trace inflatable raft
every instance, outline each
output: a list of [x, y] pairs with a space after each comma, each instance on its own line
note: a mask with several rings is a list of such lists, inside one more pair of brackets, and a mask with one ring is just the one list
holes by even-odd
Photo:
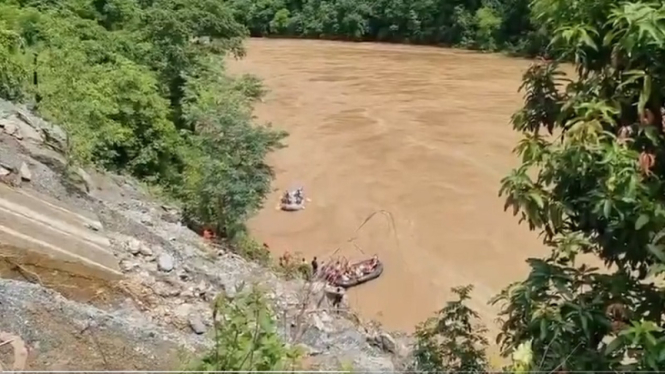
[[[335, 286], [345, 288], [345, 289], [359, 285], [375, 279], [381, 275], [383, 271], [383, 264], [379, 261], [373, 271], [360, 277], [352, 278], [348, 280], [344, 280], [339, 278], [333, 283]], [[353, 265], [358, 266], [362, 264], [367, 263], [372, 260], [366, 260]]]
[[304, 207], [305, 209], [304, 202], [299, 204], [297, 203], [281, 203], [280, 208], [284, 211], [298, 211], [304, 209]]
[[[282, 197], [280, 203], [280, 209], [284, 211], [297, 211], [305, 209], [305, 200], [302, 194], [302, 188], [294, 191], [286, 191]], [[297, 195], [300, 194], [300, 196]]]

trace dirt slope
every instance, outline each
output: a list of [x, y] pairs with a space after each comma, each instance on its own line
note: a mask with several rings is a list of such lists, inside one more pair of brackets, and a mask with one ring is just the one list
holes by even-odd
[[[326, 256], [342, 245], [339, 254], [358, 259], [377, 252], [387, 266], [381, 279], [351, 291], [350, 302], [368, 317], [376, 318], [391, 328], [408, 329], [440, 307], [449, 296], [448, 288], [472, 282], [476, 288], [476, 308], [490, 320], [495, 314], [484, 302], [509, 282], [525, 274], [524, 258], [543, 252], [539, 239], [508, 213], [502, 212], [503, 200], [497, 197], [499, 182], [517, 161], [511, 153], [517, 139], [509, 124], [510, 115], [522, 102], [517, 90], [522, 72], [530, 62], [498, 56], [431, 48], [286, 40], [251, 40], [245, 60], [230, 63], [229, 70], [240, 73], [250, 72], [263, 78], [271, 92], [257, 110], [258, 118], [290, 131], [287, 148], [275, 154], [271, 161], [277, 169], [277, 188], [303, 184], [312, 201], [302, 213], [283, 213], [275, 210], [278, 192], [251, 224], [252, 229], [276, 251], [302, 252], [309, 260], [313, 255]], [[378, 214], [358, 233], [354, 243], [345, 243], [366, 218], [380, 209], [391, 213], [397, 233], [392, 232], [390, 219]]]

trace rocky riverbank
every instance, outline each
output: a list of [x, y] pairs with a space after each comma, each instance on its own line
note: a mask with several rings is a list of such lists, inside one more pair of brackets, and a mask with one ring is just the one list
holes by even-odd
[[[68, 210], [86, 212], [98, 219], [86, 228], [106, 238], [122, 274], [118, 279], [98, 274], [82, 263], [76, 263], [0, 242], [0, 331], [19, 336], [27, 345], [27, 368], [33, 370], [140, 370], [177, 369], [185, 360], [211, 345], [209, 334], [212, 323], [210, 303], [218, 292], [233, 293], [240, 284], [260, 287], [273, 305], [282, 336], [290, 344], [299, 345], [308, 353], [307, 364], [313, 368], [338, 368], [345, 363], [359, 370], [395, 370], [407, 354], [406, 341], [358, 319], [351, 311], [331, 312], [320, 285], [296, 281], [286, 281], [267, 269], [243, 259], [224, 248], [211, 245], [180, 223], [180, 213], [177, 207], [164, 204], [144, 193], [139, 183], [130, 178], [82, 169], [66, 170], [66, 160], [62, 152], [66, 143], [64, 132], [31, 114], [27, 109], [0, 100], [0, 180], [11, 187], [55, 199]], [[13, 360], [5, 351], [11, 344], [0, 344], [0, 362], [6, 365]], [[28, 238], [31, 232], [22, 232]]]

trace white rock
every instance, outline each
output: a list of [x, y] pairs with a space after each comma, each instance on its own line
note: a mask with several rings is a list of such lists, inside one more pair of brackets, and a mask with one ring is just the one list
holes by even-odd
[[152, 287], [153, 291], [158, 295], [164, 297], [173, 297], [177, 296], [181, 294], [181, 290], [177, 286], [172, 284], [168, 284], [164, 282], [156, 282]]
[[14, 123], [6, 121], [4, 123], [4, 130], [8, 135], [12, 135], [13, 136], [18, 130], [18, 128]]
[[104, 228], [103, 227], [100, 222], [95, 222], [93, 223], [88, 223], [87, 222], [86, 227], [94, 231], [100, 231]]
[[201, 318], [196, 315], [192, 315], [189, 319], [189, 324], [191, 328], [196, 334], [200, 335], [206, 332], [206, 327]]
[[121, 260], [119, 264], [120, 268], [124, 271], [122, 272], [129, 272], [133, 270], [138, 268], [140, 266], [136, 263], [128, 260]]
[[159, 270], [166, 272], [170, 272], [174, 267], [174, 260], [172, 256], [170, 254], [166, 253], [161, 253], [158, 259], [158, 266]]
[[93, 187], [94, 185], [92, 179], [88, 173], [80, 167], [76, 169], [76, 172], [83, 181], [86, 189], [86, 192], [90, 192], [94, 189]]
[[152, 256], [153, 254], [153, 252], [151, 248], [144, 244], [141, 244], [140, 246], [139, 253], [144, 256]]
[[318, 315], [314, 314], [313, 316], [312, 314], [312, 321], [315, 328], [322, 332], [327, 333], [331, 331], [330, 327], [325, 324]]
[[176, 317], [185, 318], [189, 315], [190, 315], [193, 307], [192, 305], [187, 303], [185, 303], [178, 305], [174, 310], [174, 314]]
[[25, 162], [23, 162], [20, 167], [19, 172], [22, 180], [26, 181], [30, 181], [32, 179], [32, 175], [30, 170], [28, 166]]
[[392, 353], [396, 353], [399, 351], [397, 343], [392, 336], [387, 333], [383, 332], [384, 333], [381, 333], [379, 337], [381, 344], [382, 348], [386, 351]]
[[129, 251], [132, 255], [137, 255], [141, 250], [142, 243], [137, 239], [136, 238], [132, 238], [128, 243], [127, 247]]
[[186, 289], [182, 292], [181, 292], [180, 296], [186, 298], [193, 298], [194, 296], [194, 292], [193, 288], [190, 288]]

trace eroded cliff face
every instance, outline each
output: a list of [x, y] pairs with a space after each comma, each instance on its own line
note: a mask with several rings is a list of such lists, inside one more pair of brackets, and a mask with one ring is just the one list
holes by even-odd
[[[165, 205], [143, 193], [137, 182], [128, 178], [79, 169], [66, 171], [61, 149], [66, 140], [63, 131], [31, 114], [27, 109], [0, 100], [0, 214], [0, 331], [20, 337], [26, 344], [28, 370], [146, 370], [177, 369], [183, 361], [211, 346], [210, 329], [212, 322], [210, 303], [221, 289], [231, 294], [240, 284], [253, 285], [265, 291], [274, 308], [281, 334], [289, 344], [301, 346], [308, 354], [306, 361], [311, 368], [338, 368], [343, 364], [351, 364], [356, 370], [394, 370], [406, 353], [405, 341], [357, 319], [350, 310], [332, 313], [320, 285], [282, 279], [273, 273], [222, 248], [211, 246], [180, 223], [178, 208]], [[0, 350], [0, 363], [11, 369], [13, 360], [7, 343]]]

